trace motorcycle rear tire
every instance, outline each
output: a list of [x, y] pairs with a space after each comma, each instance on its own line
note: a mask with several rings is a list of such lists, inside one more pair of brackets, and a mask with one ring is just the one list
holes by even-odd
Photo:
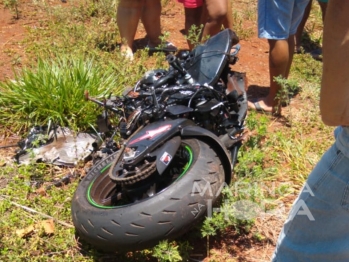
[[[96, 164], [79, 184], [73, 198], [71, 207], [73, 222], [78, 235], [87, 242], [102, 251], [119, 251], [124, 252], [145, 249], [156, 245], [162, 239], [173, 239], [187, 232], [194, 223], [204, 217], [218, 198], [224, 182], [225, 176], [223, 167], [220, 158], [210, 146], [201, 140], [193, 139], [182, 140], [182, 144], [188, 148], [192, 154], [191, 164], [184, 174], [163, 190], [153, 196], [132, 204], [122, 206], [108, 207], [96, 206], [89, 200], [88, 191], [95, 179], [101, 176], [108, 176], [108, 167], [115, 158], [114, 154]], [[111, 179], [109, 183], [114, 183]]]

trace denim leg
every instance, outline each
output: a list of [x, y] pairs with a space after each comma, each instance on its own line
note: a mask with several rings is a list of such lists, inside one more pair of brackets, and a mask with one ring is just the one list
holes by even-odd
[[329, 261], [349, 261], [349, 159], [334, 144], [324, 155], [309, 176], [305, 185], [301, 193], [295, 202], [288, 218], [280, 234], [277, 246], [274, 254], [273, 261], [287, 262], [302, 261], [310, 262]]
[[291, 35], [295, 33], [304, 13], [304, 11], [309, 1], [310, 0], [258, 0], [258, 36], [261, 38], [272, 39], [276, 40], [287, 39]]

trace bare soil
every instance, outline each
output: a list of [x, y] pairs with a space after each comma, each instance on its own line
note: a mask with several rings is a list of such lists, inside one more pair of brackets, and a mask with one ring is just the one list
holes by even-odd
[[[233, 232], [227, 232], [217, 237], [210, 239], [210, 247], [214, 261], [269, 261], [272, 253], [275, 247], [275, 243], [283, 221], [283, 219], [276, 219], [271, 217], [262, 221], [256, 221], [255, 227], [268, 238], [262, 241], [257, 241], [250, 235], [239, 236]], [[40, 14], [33, 15], [35, 12], [34, 8], [29, 1], [25, 2], [21, 2], [21, 14], [19, 19], [15, 19], [13, 13], [0, 4], [0, 81], [7, 79], [11, 79], [14, 75], [13, 67], [25, 65], [26, 59], [24, 48], [22, 41], [26, 34], [26, 25], [34, 26], [40, 18]], [[248, 80], [248, 87], [260, 87], [264, 89], [269, 86], [268, 65], [268, 45], [266, 41], [257, 37], [257, 26], [253, 24], [254, 34], [246, 40], [242, 39], [240, 42], [241, 46], [238, 63], [234, 67], [235, 71], [246, 72]], [[184, 26], [184, 20], [183, 7], [175, 1], [173, 1], [173, 6], [165, 12], [162, 18], [162, 30], [170, 33], [169, 40], [175, 44], [179, 49], [187, 49], [187, 43], [185, 38], [182, 33]], [[11, 144], [15, 142], [19, 138], [17, 134], [10, 134], [6, 132], [0, 132], [0, 145]], [[142, 40], [146, 34], [141, 23], [135, 39]], [[4, 150], [0, 150], [1, 159], [10, 155], [7, 150], [6, 156], [4, 156]], [[201, 252], [195, 249], [199, 253], [206, 253], [206, 248], [201, 247]], [[53, 4], [70, 5], [58, 1]], [[199, 245], [206, 245], [206, 240], [203, 240]], [[209, 261], [208, 257], [203, 261]]]

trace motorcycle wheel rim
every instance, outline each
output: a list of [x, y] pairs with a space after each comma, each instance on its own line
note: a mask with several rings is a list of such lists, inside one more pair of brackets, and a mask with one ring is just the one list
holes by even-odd
[[[115, 185], [109, 177], [107, 172], [110, 167], [112, 163], [110, 163], [100, 170], [100, 175], [92, 181], [88, 187], [87, 192], [87, 199], [90, 204], [98, 208], [105, 209], [112, 209], [119, 208], [135, 204], [135, 202], [122, 205], [104, 205], [101, 203], [101, 199], [105, 199], [109, 197], [115, 190]], [[193, 162], [193, 151], [190, 146], [186, 145], [182, 145], [182, 150], [183, 148], [186, 153], [182, 155], [186, 157], [185, 164], [183, 164], [182, 171], [177, 178], [173, 181], [166, 187], [158, 192], [153, 196], [137, 201], [139, 203], [155, 196], [161, 193], [174, 183], [183, 177], [191, 166]], [[100, 190], [100, 194], [98, 198], [92, 191], [97, 191], [92, 189], [97, 182], [103, 184], [103, 179], [105, 184], [102, 190]], [[177, 163], [174, 158], [173, 163]]]

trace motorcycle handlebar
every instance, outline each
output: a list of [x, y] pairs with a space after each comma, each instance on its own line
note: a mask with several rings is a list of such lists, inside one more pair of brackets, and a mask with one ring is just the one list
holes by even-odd
[[115, 113], [122, 113], [123, 111], [117, 108], [113, 107], [113, 105], [112, 103], [108, 103], [107, 99], [106, 101], [105, 99], [103, 102], [89, 96], [89, 94], [87, 90], [86, 90], [84, 94], [84, 96], [86, 100], [91, 101], [99, 105], [99, 106], [103, 106], [103, 107], [107, 108]]
[[177, 72], [173, 71], [172, 72], [156, 81], [154, 85], [154, 88], [157, 88], [167, 83], [169, 80], [174, 78], [177, 74]]
[[169, 72], [169, 74], [161, 78], [157, 81], [155, 82], [154, 87], [155, 88], [157, 88], [165, 84], [171, 79], [173, 79], [180, 74], [184, 76], [188, 74], [184, 68], [182, 67], [177, 58], [177, 57], [171, 54], [169, 54], [166, 59], [167, 59], [168, 63], [177, 71], [173, 71]]
[[168, 54], [166, 58], [169, 64], [175, 69], [179, 71], [182, 75], [186, 75], [187, 73], [186, 71], [179, 62], [176, 56], [172, 54]]

